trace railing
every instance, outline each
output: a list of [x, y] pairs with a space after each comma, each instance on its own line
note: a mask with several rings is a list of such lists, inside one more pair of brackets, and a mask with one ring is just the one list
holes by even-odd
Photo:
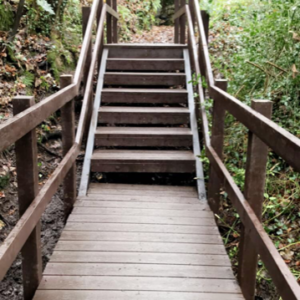
[[[209, 174], [208, 193], [208, 201], [214, 212], [218, 214], [220, 203], [220, 192], [221, 188], [226, 191], [241, 219], [243, 225], [240, 248], [238, 278], [244, 295], [246, 299], [254, 299], [255, 290], [257, 259], [259, 254], [274, 283], [283, 299], [289, 300], [300, 299], [300, 287], [261, 224], [261, 215], [268, 148], [269, 147], [289, 163], [295, 170], [300, 171], [300, 140], [270, 120], [272, 105], [271, 101], [252, 101], [251, 108], [226, 92], [227, 80], [214, 80], [207, 44], [208, 26], [208, 15], [204, 12], [200, 12], [198, 0], [190, 0], [187, 6], [185, 0], [175, 0], [175, 43], [186, 43], [186, 23], [188, 34], [188, 44], [195, 75], [205, 77], [210, 95], [214, 102], [213, 107], [212, 134], [210, 138], [205, 107], [205, 99], [201, 81], [197, 85], [199, 108], [198, 110], [202, 125], [202, 134], [207, 155], [211, 165]], [[223, 162], [224, 125], [225, 111], [229, 112], [239, 121], [249, 129], [249, 138], [244, 196], [238, 188]], [[197, 30], [199, 37], [198, 49], [194, 30]]]
[[[39, 284], [42, 273], [42, 263], [40, 235], [40, 219], [47, 205], [61, 184], [64, 183], [64, 201], [66, 218], [72, 208], [76, 197], [76, 180], [75, 163], [80, 150], [86, 126], [90, 119], [89, 113], [93, 100], [93, 79], [95, 70], [100, 63], [104, 44], [105, 20], [107, 15], [107, 42], [118, 42], [117, 25], [118, 20], [117, 5], [117, 0], [107, 0], [104, 5], [102, 0], [95, 0], [91, 9], [83, 8], [83, 25], [84, 39], [74, 78], [70, 75], [61, 76], [61, 90], [35, 105], [32, 97], [18, 97], [13, 100], [15, 116], [0, 126], [0, 152], [16, 142], [17, 174], [20, 209], [20, 219], [0, 247], [0, 280], [2, 280], [21, 250], [22, 256], [23, 284], [24, 288], [24, 299], [28, 300], [32, 298]], [[35, 128], [53, 113], [61, 108], [62, 124], [63, 150], [64, 157], [60, 164], [39, 192], [38, 191], [37, 160], [37, 148]], [[83, 104], [75, 137], [74, 97], [78, 95], [82, 82], [84, 89]], [[94, 47], [92, 47], [92, 35], [93, 27], [95, 20], [97, 24], [96, 37]]]

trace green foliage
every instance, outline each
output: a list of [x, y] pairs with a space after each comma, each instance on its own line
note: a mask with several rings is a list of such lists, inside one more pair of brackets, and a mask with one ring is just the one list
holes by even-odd
[[46, 12], [47, 12], [51, 15], [54, 15], [55, 14], [52, 7], [51, 6], [46, 0], [37, 0], [37, 4]]
[[2, 0], [0, 0], [0, 31], [6, 31], [10, 30], [13, 24], [14, 17], [13, 13], [10, 9], [10, 8], [6, 2]]
[[[229, 93], [235, 96], [249, 106], [252, 99], [267, 99], [272, 101], [274, 106], [272, 120], [300, 138], [300, 72], [300, 19], [300, 2], [296, 0], [259, 0], [215, 0], [204, 2], [204, 6], [211, 11], [210, 46], [211, 59], [217, 76], [229, 79]], [[268, 161], [264, 203], [263, 208], [263, 226], [296, 276], [300, 277], [299, 270], [294, 266], [300, 257], [298, 246], [300, 213], [299, 201], [300, 195], [300, 175], [291, 168], [277, 154], [270, 152]], [[224, 158], [226, 166], [237, 184], [243, 192], [245, 178], [246, 158], [248, 139], [248, 130], [230, 115], [226, 115], [225, 125]], [[231, 258], [236, 259], [236, 237], [230, 228], [235, 224], [235, 219], [231, 217], [234, 211], [225, 199], [223, 207], [223, 218], [228, 226], [225, 237], [229, 234], [230, 238], [225, 239]], [[258, 280], [270, 281], [264, 266], [259, 263]]]
[[10, 178], [9, 174], [5, 174], [7, 175], [0, 175], [0, 190], [2, 190], [9, 184], [9, 180]]
[[135, 32], [138, 30], [149, 30], [153, 24], [154, 25], [156, 21], [155, 17], [157, 13], [161, 6], [161, 0], [133, 0], [129, 1], [125, 0], [118, 5], [118, 11], [120, 15], [119, 24], [121, 31], [121, 36], [124, 40], [129, 39], [129, 33]]
[[20, 81], [24, 84], [25, 84], [26, 87], [32, 87], [34, 83], [35, 77], [35, 75], [27, 71], [26, 70], [20, 78]]
[[51, 66], [51, 70], [56, 80], [59, 80], [59, 77], [61, 73], [66, 67], [70, 67], [70, 68], [74, 67], [74, 59], [72, 54], [70, 50], [67, 49], [63, 43], [59, 40], [54, 40], [54, 43], [51, 48], [48, 52], [47, 55], [47, 59]]

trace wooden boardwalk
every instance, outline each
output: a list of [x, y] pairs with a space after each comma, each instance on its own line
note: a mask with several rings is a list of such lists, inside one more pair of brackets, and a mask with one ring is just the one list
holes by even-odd
[[231, 269], [231, 265], [216, 225], [213, 214], [206, 203], [199, 201], [196, 189], [191, 187], [112, 184], [91, 184], [87, 196], [78, 200], [52, 256], [44, 272], [43, 278], [34, 300], [126, 300], [165, 300], [169, 299], [192, 300], [204, 299], [209, 300], [219, 299], [228, 300], [244, 299]]

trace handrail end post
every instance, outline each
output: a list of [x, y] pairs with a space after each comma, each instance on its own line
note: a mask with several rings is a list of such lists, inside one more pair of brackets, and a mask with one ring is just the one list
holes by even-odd
[[[225, 116], [225, 111], [224, 107], [221, 102], [214, 98], [213, 110], [212, 131], [211, 142], [211, 146], [215, 151], [221, 160], [223, 159], [224, 130]], [[219, 213], [220, 205], [220, 195], [222, 184], [215, 171], [211, 165], [210, 167], [209, 173], [208, 196], [208, 201], [210, 206], [214, 213]], [[227, 90], [227, 80], [216, 80], [216, 86], [225, 91]]]
[[[268, 146], [255, 135], [251, 132], [249, 132], [248, 138], [247, 161], [246, 166], [245, 187], [244, 196], [260, 221], [262, 217], [262, 207], [264, 199], [264, 195], [266, 171], [268, 156]], [[239, 248], [238, 279], [243, 293], [246, 300], [254, 299], [255, 295], [257, 265], [258, 257], [254, 244], [244, 226], [242, 226], [240, 244]], [[251, 108], [268, 118], [271, 119], [273, 105], [272, 101], [264, 100], [252, 100]]]
[[[64, 157], [74, 144], [75, 138], [75, 113], [74, 100], [72, 100], [67, 103], [61, 108], [62, 130], [63, 152]], [[76, 165], [75, 162], [69, 171], [66, 176], [64, 180], [64, 204], [65, 220], [72, 210], [74, 203], [76, 199]], [[60, 85], [61, 89], [71, 84], [73, 80], [73, 75], [62, 75], [60, 78]]]
[[[17, 141], [15, 145], [16, 159], [19, 206], [19, 215], [22, 216], [35, 198], [38, 192], [38, 172], [37, 149], [37, 144], [36, 131], [35, 128], [29, 132]], [[21, 252], [22, 256], [22, 265], [24, 300], [28, 300], [32, 299], [42, 277], [42, 262], [41, 239], [41, 227], [39, 221], [22, 248]], [[36, 104], [35, 103], [34, 97], [18, 96], [13, 99], [13, 113], [16, 115]]]

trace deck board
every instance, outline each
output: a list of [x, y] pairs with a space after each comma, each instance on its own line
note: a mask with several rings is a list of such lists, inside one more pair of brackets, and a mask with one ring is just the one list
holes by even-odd
[[213, 300], [219, 299], [228, 300], [244, 299], [231, 269], [231, 264], [226, 252], [212, 213], [206, 203], [199, 201], [194, 187], [150, 186], [145, 185], [91, 184], [87, 197], [79, 198], [48, 264], [39, 288], [33, 300], [94, 300], [98, 299], [115, 300], [176, 300], [196, 300], [200, 299]]

